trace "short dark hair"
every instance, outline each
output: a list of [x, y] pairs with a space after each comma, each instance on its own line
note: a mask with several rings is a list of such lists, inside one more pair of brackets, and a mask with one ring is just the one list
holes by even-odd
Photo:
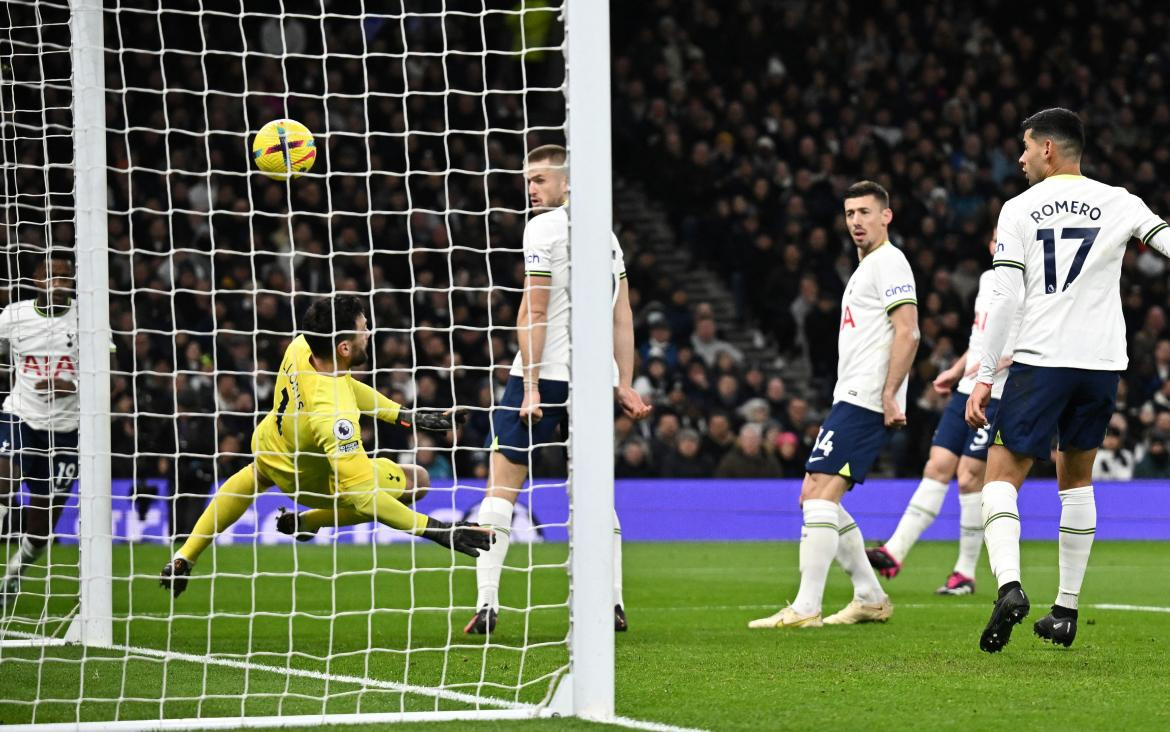
[[61, 248], [51, 248], [47, 250], [39, 250], [26, 253], [27, 270], [35, 275], [39, 267], [45, 265], [47, 277], [51, 273], [50, 264], [55, 261], [62, 261], [68, 263], [75, 272], [76, 267], [73, 250]]
[[1085, 134], [1083, 122], [1077, 114], [1065, 108], [1056, 107], [1040, 111], [1025, 119], [1021, 124], [1021, 133], [1025, 135], [1030, 128], [1034, 138], [1052, 138], [1070, 154], [1078, 158], [1082, 154], [1085, 144]]
[[853, 184], [846, 190], [842, 196], [842, 201], [871, 195], [875, 197], [883, 210], [889, 208], [889, 195], [885, 188], [879, 184], [875, 182], [867, 180], [862, 180]]
[[352, 337], [356, 329], [357, 319], [365, 313], [360, 299], [352, 295], [337, 295], [331, 298], [324, 298], [313, 303], [307, 311], [303, 320], [302, 330], [313, 355], [322, 359], [333, 359], [336, 345]]

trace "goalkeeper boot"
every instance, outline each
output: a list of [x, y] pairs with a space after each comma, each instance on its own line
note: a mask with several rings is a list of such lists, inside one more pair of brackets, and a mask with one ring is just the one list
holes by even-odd
[[879, 574], [888, 579], [893, 579], [900, 571], [902, 563], [895, 558], [884, 546], [873, 547], [866, 550], [867, 557], [871, 565]]
[[486, 635], [494, 633], [497, 623], [498, 615], [498, 611], [485, 605], [476, 612], [464, 628], [464, 634], [477, 634]]
[[617, 604], [614, 608], [614, 612], [615, 632], [626, 632], [628, 629], [628, 621], [624, 610], [621, 604]]
[[888, 595], [877, 603], [863, 603], [857, 600], [853, 600], [844, 608], [838, 612], [825, 618], [823, 622], [827, 625], [842, 625], [879, 622], [885, 623], [892, 615], [893, 607]]
[[952, 572], [945, 583], [936, 590], [936, 594], [957, 596], [962, 595], [970, 595], [975, 593], [975, 580], [959, 572]]
[[286, 535], [293, 536], [300, 542], [306, 542], [312, 540], [316, 533], [316, 530], [304, 530], [300, 528], [300, 513], [293, 511], [288, 511], [284, 507], [280, 507], [276, 522], [276, 527], [279, 532]]
[[791, 606], [787, 606], [771, 616], [750, 621], [748, 627], [753, 629], [774, 628], [817, 628], [823, 625], [821, 614], [817, 613], [812, 615], [800, 615]]
[[164, 567], [160, 577], [160, 585], [165, 589], [171, 592], [176, 599], [186, 590], [191, 572], [191, 563], [183, 557], [176, 557]]
[[1041, 639], [1067, 647], [1071, 646], [1076, 636], [1078, 611], [1060, 606], [1054, 605], [1051, 612], [1039, 620], [1034, 625], [1034, 631]]
[[993, 611], [987, 625], [980, 638], [980, 649], [989, 653], [999, 652], [1009, 641], [1013, 627], [1021, 622], [1031, 610], [1029, 600], [1018, 582], [1013, 582], [1000, 589], [1000, 594], [994, 605]]

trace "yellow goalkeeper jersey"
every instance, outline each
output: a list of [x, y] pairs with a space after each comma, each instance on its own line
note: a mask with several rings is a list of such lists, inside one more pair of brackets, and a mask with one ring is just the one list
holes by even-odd
[[[259, 470], [286, 492], [343, 493], [370, 490], [375, 483], [374, 465], [364, 449], [359, 421], [363, 413], [392, 423], [399, 417], [400, 405], [350, 376], [320, 373], [312, 365], [310, 348], [304, 336], [299, 336], [288, 347], [282, 360], [276, 383], [273, 408], [253, 433], [252, 448]], [[400, 468], [395, 465], [396, 474], [389, 479], [399, 482], [399, 490], [406, 480]]]

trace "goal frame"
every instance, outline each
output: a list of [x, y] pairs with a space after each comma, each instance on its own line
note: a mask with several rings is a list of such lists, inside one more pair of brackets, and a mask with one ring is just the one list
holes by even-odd
[[[584, 0], [565, 0], [567, 147], [571, 163], [573, 199], [570, 220], [571, 407], [569, 411], [569, 489], [572, 495], [569, 528], [569, 666], [547, 704], [508, 709], [483, 708], [448, 711], [158, 719], [15, 725], [12, 730], [69, 730], [266, 728], [293, 725], [508, 719], [569, 716], [605, 721], [614, 720], [613, 531], [613, 421], [610, 409], [577, 409], [571, 405], [612, 404], [612, 293], [595, 283], [611, 280], [612, 188], [608, 4]], [[80, 314], [79, 544], [80, 606], [64, 636], [0, 640], [5, 645], [74, 645], [119, 649], [113, 635], [110, 358], [106, 129], [103, 6], [101, 0], [69, 0], [74, 97], [74, 157], [77, 300]]]

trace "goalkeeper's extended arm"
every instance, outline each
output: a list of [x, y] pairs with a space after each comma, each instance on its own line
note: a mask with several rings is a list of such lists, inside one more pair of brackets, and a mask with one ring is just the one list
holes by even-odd
[[369, 414], [380, 420], [406, 428], [416, 426], [420, 429], [431, 431], [450, 431], [464, 418], [465, 414], [422, 412], [416, 412], [404, 408], [375, 389], [349, 376], [357, 408], [364, 414]]

